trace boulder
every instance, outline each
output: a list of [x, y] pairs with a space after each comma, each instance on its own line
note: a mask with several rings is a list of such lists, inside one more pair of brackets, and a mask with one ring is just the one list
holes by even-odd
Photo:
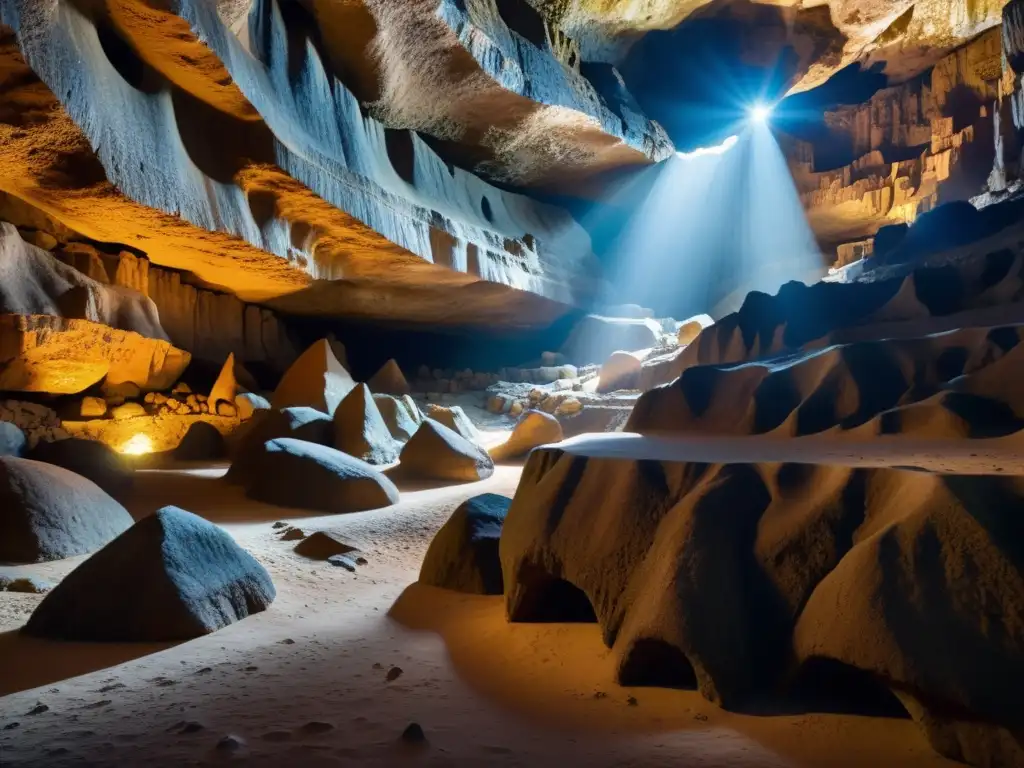
[[493, 461], [484, 449], [431, 418], [426, 418], [402, 450], [400, 457], [402, 474], [431, 479], [473, 482], [491, 477], [494, 470]]
[[238, 439], [234, 452], [232, 463], [225, 477], [228, 482], [245, 484], [250, 473], [254, 471], [254, 461], [264, 453], [264, 444], [269, 440], [282, 437], [287, 437], [323, 445], [333, 445], [333, 422], [330, 416], [312, 408], [296, 407], [277, 410], [258, 411], [254, 418], [245, 425], [245, 431]]
[[234, 406], [236, 398], [239, 394], [257, 389], [258, 386], [254, 378], [235, 358], [234, 353], [230, 353], [225, 361], [208, 397], [208, 401], [216, 409], [218, 403], [223, 401]]
[[173, 451], [174, 459], [181, 461], [206, 461], [220, 459], [226, 457], [226, 448], [225, 441], [221, 433], [212, 425], [206, 422], [199, 421], [191, 425], [179, 444]]
[[147, 412], [143, 404], [136, 402], [127, 402], [110, 409], [110, 416], [115, 420], [122, 420], [148, 416]]
[[83, 419], [100, 418], [106, 416], [108, 407], [105, 399], [93, 396], [86, 396], [80, 401], [78, 409], [78, 416]]
[[75, 569], [43, 599], [21, 631], [33, 636], [60, 640], [98, 642], [161, 642], [185, 640], [206, 635], [267, 608], [275, 598], [275, 589], [268, 572], [221, 528], [185, 510], [170, 505], [139, 521]]
[[94, 440], [75, 438], [49, 442], [41, 441], [26, 454], [26, 458], [64, 468], [91, 481], [109, 494], [116, 497], [122, 496], [132, 488], [134, 480], [134, 469], [120, 455], [104, 443]]
[[147, 338], [130, 331], [117, 330], [88, 320], [34, 315], [0, 315], [0, 390], [70, 394], [77, 394], [102, 381], [110, 385], [131, 381], [144, 390], [166, 389], [179, 377], [190, 361], [190, 354], [158, 339]]
[[0, 421], [0, 456], [9, 456], [20, 457], [24, 454], [27, 444], [26, 436], [18, 426], [8, 421]]
[[411, 394], [411, 388], [397, 362], [392, 358], [387, 361], [371, 378], [367, 383], [372, 393], [393, 395], [398, 397]]
[[355, 386], [355, 382], [348, 372], [336, 358], [327, 339], [322, 339], [311, 346], [291, 365], [282, 378], [271, 399], [272, 407], [276, 409], [291, 407], [310, 407], [332, 416], [342, 400]]
[[452, 406], [448, 407], [430, 404], [427, 408], [427, 417], [445, 426], [467, 440], [475, 443], [479, 438], [479, 434], [472, 422], [460, 406]]
[[709, 315], [701, 314], [690, 318], [682, 322], [679, 327], [677, 333], [677, 341], [680, 346], [685, 346], [693, 343], [702, 331], [706, 328], [714, 325], [714, 321]]
[[605, 361], [600, 370], [600, 376], [597, 388], [598, 393], [608, 393], [625, 389], [635, 389], [638, 383], [643, 362], [634, 354], [623, 351], [616, 351]]
[[400, 399], [391, 395], [376, 395], [372, 397], [392, 437], [402, 443], [407, 442], [415, 432], [422, 419], [422, 415], [410, 396], [406, 396]]
[[364, 384], [357, 384], [338, 406], [334, 414], [334, 447], [341, 451], [371, 464], [392, 464], [398, 459], [399, 445], [393, 437], [378, 408], [368, 386]]
[[236, 414], [240, 419], [245, 420], [252, 418], [257, 411], [264, 410], [269, 410], [271, 406], [269, 401], [260, 395], [250, 392], [237, 394], [233, 401], [236, 408]]
[[541, 411], [530, 410], [523, 413], [506, 442], [492, 449], [489, 454], [497, 461], [525, 456], [534, 448], [543, 445], [560, 442], [563, 438], [563, 429], [557, 418]]
[[246, 492], [249, 497], [267, 503], [328, 513], [346, 513], [386, 507], [399, 501], [398, 491], [390, 480], [369, 464], [333, 448], [290, 438], [277, 438], [266, 442], [254, 463], [254, 471], [247, 477]]
[[494, 595], [503, 594], [503, 583], [499, 553], [499, 541], [502, 528], [511, 499], [495, 494], [482, 494], [471, 498], [460, 505], [431, 541], [420, 570], [419, 581], [424, 584], [466, 593]]
[[661, 332], [660, 325], [654, 320], [649, 318], [641, 319], [587, 315], [576, 324], [562, 348], [562, 352], [571, 363], [578, 365], [603, 362], [614, 352], [620, 350], [630, 352], [657, 347]]
[[14, 457], [0, 457], [0, 561], [18, 563], [50, 561], [88, 553], [99, 549], [132, 525], [132, 519], [125, 509], [92, 481], [58, 466]]

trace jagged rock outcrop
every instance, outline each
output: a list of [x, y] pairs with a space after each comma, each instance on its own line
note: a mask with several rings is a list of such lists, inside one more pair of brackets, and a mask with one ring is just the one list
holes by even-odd
[[392, 437], [403, 444], [410, 439], [424, 418], [412, 398], [407, 395], [401, 398], [388, 395], [380, 395], [374, 394], [373, 399]]
[[90, 480], [58, 466], [31, 460], [6, 456], [0, 458], [0, 561], [19, 563], [50, 561], [88, 553], [100, 548], [132, 525], [132, 519], [125, 509]]
[[340, 403], [357, 385], [349, 373], [335, 357], [328, 341], [323, 338], [309, 347], [289, 368], [280, 380], [271, 400], [272, 408], [279, 409], [291, 407], [311, 407], [332, 416]]
[[381, 394], [399, 397], [411, 395], [412, 391], [408, 382], [397, 362], [393, 359], [389, 359], [366, 383], [373, 395]]
[[400, 445], [392, 436], [389, 428], [377, 407], [375, 399], [366, 384], [357, 384], [340, 403], [334, 414], [334, 447], [347, 454], [373, 465], [393, 464], [398, 458]]
[[403, 448], [400, 455], [400, 470], [402, 474], [413, 477], [446, 481], [473, 482], [491, 477], [494, 470], [493, 461], [484, 449], [466, 439], [456, 432], [431, 418], [425, 418], [416, 432]]
[[164, 341], [144, 337], [135, 332], [115, 329], [84, 319], [70, 319], [46, 315], [0, 315], [0, 390], [76, 394], [98, 383], [114, 386], [131, 382], [144, 390], [168, 389], [180, 376], [190, 361], [190, 355]]
[[[933, 747], [947, 756], [988, 765], [1013, 765], [1021, 760], [1021, 723], [1014, 680], [1024, 672], [1024, 626], [1014, 620], [991, 633], [989, 615], [1018, 616], [1024, 601], [1024, 560], [1015, 546], [1024, 489], [1015, 477], [941, 475], [924, 472], [780, 463], [775, 454], [764, 463], [720, 464], [690, 463], [683, 444], [624, 435], [583, 438], [532, 452], [499, 539], [507, 615], [511, 621], [596, 620], [613, 655], [619, 684], [696, 687], [705, 698], [729, 708], [785, 692], [787, 678], [804, 666], [826, 658], [848, 666], [865, 681], [890, 686], [924, 729]], [[957, 732], [972, 732], [974, 745], [958, 741]]]
[[21, 631], [36, 637], [84, 642], [160, 642], [185, 640], [209, 634], [253, 614], [266, 610], [277, 595], [268, 571], [218, 526], [180, 508], [167, 506], [140, 521], [72, 571], [43, 599]]
[[429, 546], [420, 569], [419, 583], [466, 593], [498, 595], [503, 593], [502, 571], [499, 556], [499, 539], [511, 499], [495, 494], [483, 494], [473, 497], [460, 505], [435, 535]]
[[367, 463], [333, 448], [290, 438], [277, 438], [264, 443], [254, 463], [254, 471], [245, 480], [246, 493], [251, 498], [275, 505], [313, 510], [332, 514], [354, 512], [386, 507], [399, 502], [398, 491], [389, 479]]
[[[88, 13], [70, 10], [69, 0], [42, 5], [26, 0], [10, 0], [0, 11], [0, 21], [15, 31], [2, 39], [2, 61], [16, 87], [4, 93], [5, 104], [19, 121], [31, 119], [32, 131], [5, 128], [4, 189], [42, 208], [96, 241], [121, 242], [145, 252], [152, 263], [194, 273], [200, 282], [280, 311], [461, 324], [517, 326], [543, 323], [586, 301], [601, 288], [585, 232], [563, 211], [499, 189], [445, 163], [412, 131], [389, 131], [363, 113], [355, 97], [328, 72], [307, 32], [288, 28], [276, 0], [259, 0], [237, 38], [209, 3], [192, 0], [176, 4], [176, 14], [138, 2], [102, 2]], [[287, 69], [299, 50], [304, 63], [300, 76]], [[87, 178], [69, 179], [68, 168], [88, 168]], [[147, 91], [134, 87], [139, 72], [146, 72]], [[161, 93], [161, 109], [150, 108]], [[75, 195], [62, 194], [73, 183]]]

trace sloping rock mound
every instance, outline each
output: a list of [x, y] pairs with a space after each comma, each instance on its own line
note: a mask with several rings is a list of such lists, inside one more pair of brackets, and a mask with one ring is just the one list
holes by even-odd
[[110, 386], [132, 382], [143, 390], [166, 390], [181, 376], [192, 356], [164, 341], [144, 337], [134, 332], [119, 330], [83, 319], [68, 319], [51, 316], [0, 315], [0, 390], [76, 394], [101, 381]]
[[616, 351], [632, 352], [657, 346], [660, 337], [661, 329], [657, 322], [648, 318], [624, 318], [587, 315], [578, 322], [563, 346], [561, 351], [569, 362], [578, 365], [594, 363], [599, 364], [606, 360]]
[[357, 384], [336, 358], [327, 339], [322, 339], [311, 346], [295, 361], [282, 378], [274, 392], [271, 402], [273, 408], [278, 409], [297, 406], [314, 408], [331, 416], [339, 404]]
[[490, 450], [490, 454], [495, 461], [524, 456], [534, 448], [543, 445], [560, 442], [563, 438], [563, 429], [558, 419], [551, 415], [537, 410], [528, 410], [523, 413], [506, 442]]
[[128, 492], [133, 487], [133, 468], [117, 453], [104, 443], [98, 441], [76, 438], [69, 438], [51, 442], [41, 441], [33, 448], [27, 452], [25, 457], [31, 460], [55, 465], [86, 478], [114, 497], [118, 497]]
[[389, 395], [376, 395], [372, 397], [392, 437], [402, 443], [407, 442], [415, 432], [423, 418], [417, 406], [410, 396], [399, 398]]
[[686, 320], [681, 323], [677, 332], [677, 341], [679, 345], [683, 346], [691, 344], [704, 329], [714, 325], [714, 320], [706, 314], [702, 314], [693, 317]]
[[494, 494], [482, 494], [471, 498], [459, 506], [431, 541], [420, 570], [419, 581], [424, 584], [462, 592], [477, 594], [503, 594], [503, 582], [498, 547], [502, 528], [511, 500], [506, 497]]
[[224, 438], [214, 425], [204, 422], [195, 422], [188, 430], [173, 452], [174, 458], [181, 461], [206, 461], [220, 459], [226, 455], [226, 446]]
[[221, 528], [185, 510], [169, 505], [138, 522], [74, 570], [39, 604], [22, 631], [27, 634], [52, 639], [95, 642], [152, 642], [185, 640], [208, 634], [268, 608], [277, 594], [268, 572]]
[[231, 466], [225, 476], [226, 481], [244, 485], [255, 470], [255, 464], [264, 451], [264, 444], [269, 440], [286, 437], [327, 446], [334, 444], [333, 422], [330, 416], [312, 408], [297, 407], [259, 411], [246, 426], [245, 431], [236, 444]]
[[123, 507], [90, 480], [60, 467], [26, 459], [0, 456], [0, 561], [22, 563], [49, 561], [88, 553], [100, 548], [132, 525], [132, 519]]
[[395, 360], [390, 358], [371, 378], [367, 384], [373, 394], [385, 394], [400, 397], [406, 395], [411, 395], [411, 388], [406, 378]]
[[399, 445], [393, 437], [378, 408], [367, 384], [358, 384], [345, 398], [340, 404], [334, 414], [334, 447], [341, 451], [371, 464], [392, 464], [398, 459]]
[[168, 337], [161, 326], [156, 305], [146, 295], [124, 287], [107, 285], [92, 279], [73, 267], [62, 263], [47, 251], [23, 241], [14, 225], [0, 222], [0, 314], [47, 315], [91, 321], [126, 331], [131, 331], [148, 338], [167, 341]]
[[235, 405], [236, 398], [239, 394], [248, 393], [258, 388], [256, 381], [253, 377], [235, 358], [234, 353], [230, 353], [227, 358], [208, 396], [208, 400], [212, 412], [216, 412], [217, 406], [220, 402], [225, 402], [231, 405]]
[[245, 420], [252, 418], [257, 412], [271, 409], [270, 403], [264, 396], [250, 392], [244, 392], [237, 395], [234, 400], [237, 415], [240, 419]]
[[20, 457], [24, 454], [27, 444], [27, 438], [20, 428], [11, 422], [4, 421], [0, 421], [0, 456], [9, 456]]
[[400, 453], [401, 473], [413, 476], [431, 479], [472, 482], [490, 477], [494, 470], [493, 461], [483, 448], [467, 440], [457, 433], [431, 418], [426, 418]]
[[246, 494], [252, 498], [274, 505], [307, 509], [329, 513], [346, 513], [387, 507], [399, 501], [399, 492], [390, 480], [367, 463], [332, 448], [290, 438], [279, 438], [265, 442], [262, 453], [256, 459], [253, 472], [246, 480]]
[[598, 393], [607, 393], [619, 390], [636, 388], [639, 379], [643, 362], [636, 355], [622, 351], [616, 351], [601, 366], [597, 388]]
[[674, 383], [646, 392], [638, 401], [625, 429], [646, 434], [682, 432], [729, 434], [771, 434], [793, 437], [831, 431], [835, 434], [874, 435], [906, 434], [924, 437], [970, 438], [1002, 436], [1024, 429], [1024, 397], [1005, 382], [1015, 381], [1024, 368], [1021, 326], [994, 328], [970, 328], [921, 337], [852, 343], [735, 366], [699, 366], [686, 369]]
[[475, 442], [479, 439], [479, 433], [463, 409], [459, 406], [441, 406], [432, 404], [428, 406], [426, 416], [438, 423], [442, 424], [468, 441]]
[[[514, 622], [596, 619], [615, 657], [620, 684], [695, 687], [708, 699], [727, 707], [785, 691], [794, 646], [801, 664], [816, 659], [834, 660], [893, 689], [918, 719], [938, 752], [984, 765], [1016, 765], [1022, 757], [1022, 720], [1016, 683], [1024, 673], [1024, 623], [1017, 620], [1024, 605], [1024, 555], [1019, 546], [1024, 483], [1016, 478], [938, 475], [925, 472], [777, 463], [735, 464], [690, 463], [678, 442], [625, 436], [591, 437], [532, 452], [499, 540], [508, 618]], [[975, 745], [959, 753], [955, 736], [969, 731]], [[992, 616], [1003, 617], [993, 633]]]

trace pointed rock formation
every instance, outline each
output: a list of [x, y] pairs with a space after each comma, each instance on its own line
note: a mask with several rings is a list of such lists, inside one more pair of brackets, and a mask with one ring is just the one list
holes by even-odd
[[406, 396], [400, 399], [391, 395], [381, 394], [374, 394], [373, 399], [393, 438], [402, 443], [406, 442], [412, 437], [422, 420], [422, 415], [410, 396]]
[[357, 384], [339, 405], [334, 414], [334, 447], [343, 452], [371, 464], [377, 465], [394, 463], [398, 459], [399, 445], [392, 436], [390, 431], [377, 406], [368, 386], [364, 384]]
[[495, 461], [499, 461], [524, 456], [538, 446], [561, 442], [563, 438], [563, 431], [560, 422], [553, 416], [538, 410], [529, 410], [522, 415], [506, 442], [490, 450], [490, 455]]
[[423, 584], [467, 593], [497, 595], [503, 593], [503, 583], [499, 553], [499, 541], [502, 528], [511, 500], [507, 497], [489, 493], [475, 496], [460, 505], [431, 541], [420, 570], [419, 581]]
[[279, 438], [265, 442], [262, 451], [255, 461], [256, 469], [247, 479], [246, 490], [248, 497], [279, 506], [292, 507], [334, 514], [376, 509], [390, 506], [399, 500], [398, 490], [390, 480], [369, 464], [332, 448], [289, 438]]
[[230, 353], [227, 358], [208, 396], [211, 412], [215, 412], [217, 404], [223, 401], [234, 406], [237, 395], [259, 389], [255, 379], [235, 358], [234, 353]]
[[432, 404], [428, 406], [426, 416], [455, 432], [468, 441], [474, 443], [479, 439], [479, 434], [472, 422], [460, 406], [446, 407]]
[[75, 569], [40, 603], [23, 629], [26, 634], [53, 639], [95, 642], [158, 642], [190, 639], [210, 633], [267, 608], [277, 595], [268, 572], [221, 528], [185, 510], [170, 505], [143, 519]]
[[433, 479], [472, 482], [490, 477], [494, 470], [493, 461], [484, 449], [467, 440], [457, 433], [431, 418], [426, 418], [403, 449], [400, 456], [402, 472], [411, 476]]
[[287, 370], [278, 385], [271, 400], [272, 408], [279, 409], [296, 406], [313, 408], [332, 416], [342, 400], [357, 385], [350, 374], [335, 356], [327, 339], [321, 339], [309, 347]]
[[50, 561], [88, 553], [99, 549], [132, 525], [132, 519], [125, 509], [90, 480], [60, 467], [26, 459], [0, 456], [0, 561], [18, 563]]
[[392, 358], [387, 361], [371, 378], [367, 383], [371, 391], [375, 394], [385, 394], [400, 397], [406, 395], [411, 395], [412, 390], [397, 362]]

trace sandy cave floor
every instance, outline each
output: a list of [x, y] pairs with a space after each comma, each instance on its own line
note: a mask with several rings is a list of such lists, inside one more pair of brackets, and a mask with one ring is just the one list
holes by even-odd
[[[225, 467], [184, 466], [140, 472], [129, 508], [138, 517], [172, 502], [219, 523], [270, 570], [279, 594], [271, 609], [202, 639], [162, 646], [55, 643], [20, 637], [17, 630], [41, 597], [0, 592], [0, 765], [198, 765], [229, 760], [268, 766], [514, 765], [539, 766], [899, 766], [908, 768], [957, 765], [934, 755], [911, 720], [811, 713], [759, 716], [723, 712], [690, 691], [615, 686], [610, 655], [601, 643], [596, 625], [507, 625], [501, 598], [460, 595], [415, 584], [421, 559], [434, 532], [461, 501], [482, 491], [513, 495], [521, 469], [506, 464], [484, 483], [404, 491], [400, 504], [384, 510], [337, 516], [321, 516], [259, 504], [218, 479]], [[951, 459], [949, 446], [915, 446], [911, 455], [893, 445], [831, 446], [830, 462], [912, 465], [970, 472], [1024, 474], [1024, 451], [1007, 441], [975, 441]], [[360, 545], [369, 562], [355, 573], [299, 557], [271, 526], [278, 519], [309, 531], [335, 530]], [[82, 560], [76, 559], [8, 569], [57, 581]], [[422, 725], [429, 743], [418, 748], [400, 744], [399, 735], [411, 721]], [[216, 747], [230, 733], [245, 742], [232, 754]], [[403, 671], [392, 683], [384, 679], [392, 665]], [[820, 459], [822, 447], [808, 440], [808, 450]]]

